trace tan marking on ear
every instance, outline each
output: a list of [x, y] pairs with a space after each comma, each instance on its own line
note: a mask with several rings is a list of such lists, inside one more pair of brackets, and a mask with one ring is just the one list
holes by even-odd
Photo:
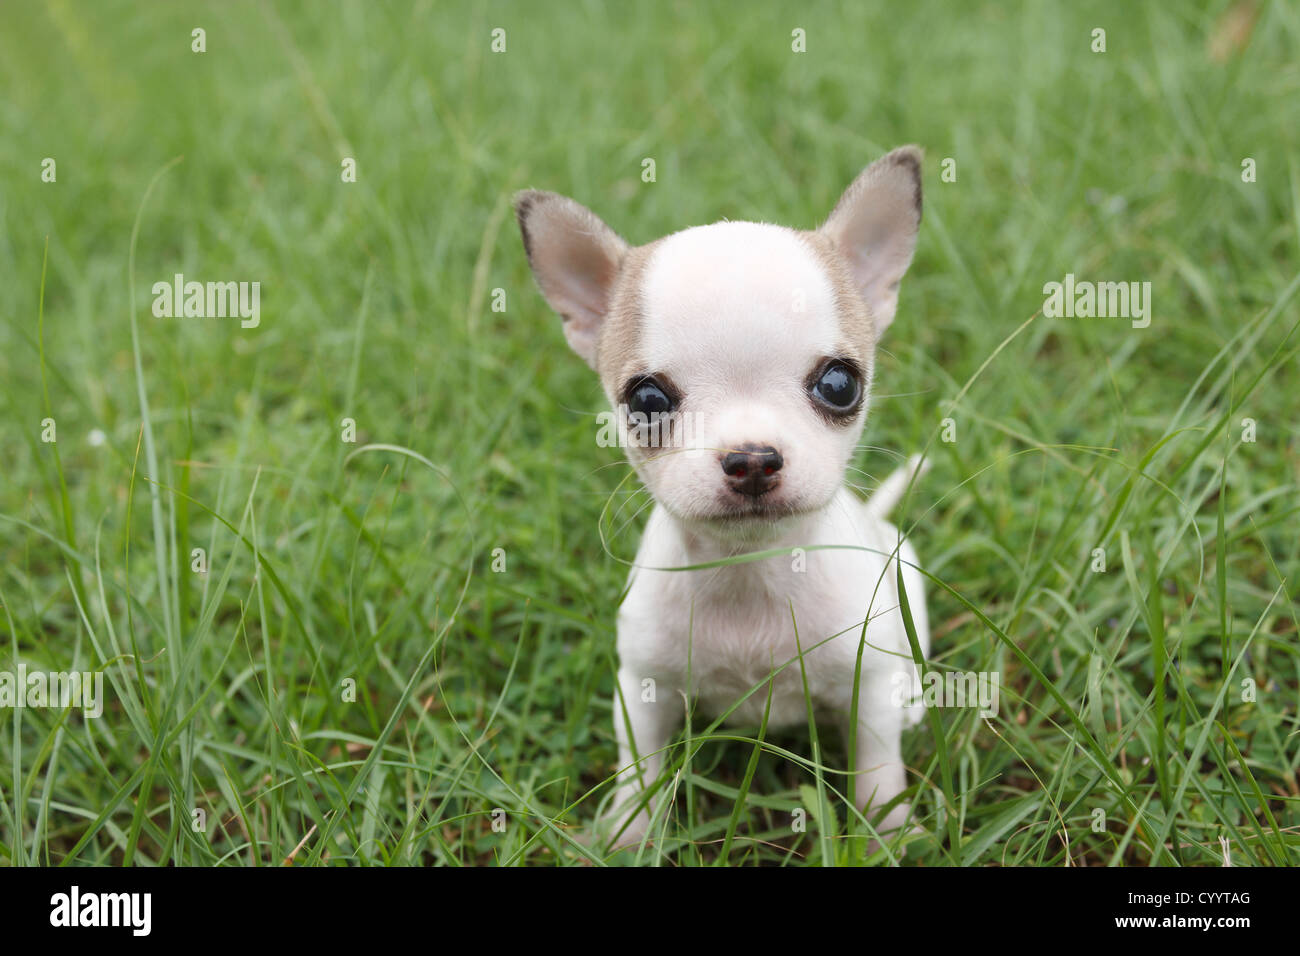
[[525, 253], [539, 288], [548, 303], [562, 318], [565, 337], [572, 349], [594, 369], [600, 334], [619, 267], [628, 245], [593, 212], [573, 199], [551, 192], [527, 190], [516, 194], [514, 202]]
[[870, 310], [852, 280], [849, 266], [831, 240], [821, 233], [812, 231], [797, 231], [798, 235], [807, 242], [831, 283], [834, 295], [836, 313], [844, 339], [856, 354], [850, 356], [858, 361], [866, 372], [870, 375], [878, 334]]
[[641, 246], [630, 247], [622, 260], [610, 299], [610, 307], [601, 332], [597, 354], [596, 367], [606, 392], [612, 403], [617, 404], [619, 392], [628, 376], [643, 369], [639, 368], [641, 348], [645, 320], [644, 307], [644, 281], [651, 255], [661, 240], [656, 240]]

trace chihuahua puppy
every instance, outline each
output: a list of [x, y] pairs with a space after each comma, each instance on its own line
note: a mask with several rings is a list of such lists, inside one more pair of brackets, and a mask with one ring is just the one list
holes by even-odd
[[[865, 425], [877, 340], [894, 319], [900, 281], [912, 260], [921, 217], [920, 149], [910, 146], [893, 151], [863, 170], [815, 232], [732, 220], [684, 230], [641, 246], [630, 246], [586, 207], [555, 193], [525, 190], [514, 199], [525, 251], [541, 292], [561, 318], [568, 343], [596, 372], [628, 438], [627, 456], [655, 501], [617, 620], [618, 676], [613, 710], [620, 769], [611, 818], [619, 843], [640, 841], [650, 825], [653, 803], [646, 790], [662, 770], [665, 750], [692, 699], [707, 716], [757, 725], [770, 701], [770, 726], [807, 723], [805, 685], [817, 713], [842, 722], [857, 758], [849, 785], [861, 809], [891, 805], [876, 825], [881, 832], [899, 828], [908, 816], [900, 731], [920, 720], [919, 681], [899, 607], [898, 560], [919, 645], [928, 656], [929, 632], [916, 553], [885, 517], [921, 470], [917, 458], [895, 473], [865, 503], [846, 487], [845, 475]], [[775, 548], [781, 554], [722, 564], [723, 559]]]

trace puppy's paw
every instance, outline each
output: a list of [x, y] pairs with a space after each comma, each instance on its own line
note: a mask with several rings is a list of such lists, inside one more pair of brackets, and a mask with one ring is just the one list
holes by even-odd
[[618, 800], [615, 807], [597, 821], [597, 834], [600, 843], [612, 851], [639, 846], [650, 831], [651, 815], [649, 808], [636, 809], [634, 796], [630, 801]]
[[[872, 819], [879, 837], [870, 839], [867, 843], [866, 854], [868, 858], [881, 852], [886, 845], [895, 857], [906, 856], [906, 846], [917, 838], [929, 833], [917, 823], [908, 819], [910, 815], [910, 804], [903, 803], [893, 807], [880, 821], [875, 821], [873, 813], [869, 807], [866, 812], [868, 819]], [[888, 857], [882, 857], [882, 863]]]

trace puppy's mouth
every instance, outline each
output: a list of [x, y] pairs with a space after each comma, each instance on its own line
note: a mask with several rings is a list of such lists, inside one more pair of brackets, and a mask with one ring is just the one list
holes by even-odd
[[762, 495], [757, 497], [733, 495], [720, 500], [715, 510], [711, 513], [703, 516], [704, 520], [712, 524], [732, 524], [754, 522], [771, 522], [803, 515], [808, 513], [808, 509], [796, 506], [787, 500], [768, 495]]

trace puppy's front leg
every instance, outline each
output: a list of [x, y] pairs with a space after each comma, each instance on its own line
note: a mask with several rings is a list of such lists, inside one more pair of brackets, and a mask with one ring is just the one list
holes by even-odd
[[648, 830], [652, 807], [639, 808], [645, 788], [658, 777], [664, 762], [663, 749], [682, 721], [682, 702], [677, 688], [668, 686], [662, 681], [647, 682], [647, 677], [621, 667], [618, 676], [618, 689], [613, 702], [614, 726], [619, 752], [620, 781], [612, 806], [610, 835], [614, 837], [616, 847], [639, 842]]
[[[906, 772], [901, 756], [901, 734], [904, 722], [904, 708], [899, 704], [897, 692], [898, 682], [891, 674], [863, 674], [860, 692], [855, 757], [856, 804], [871, 819], [868, 809], [888, 803], [906, 788]], [[891, 809], [882, 821], [874, 824], [882, 834], [902, 826], [910, 811], [909, 805], [904, 802]]]

